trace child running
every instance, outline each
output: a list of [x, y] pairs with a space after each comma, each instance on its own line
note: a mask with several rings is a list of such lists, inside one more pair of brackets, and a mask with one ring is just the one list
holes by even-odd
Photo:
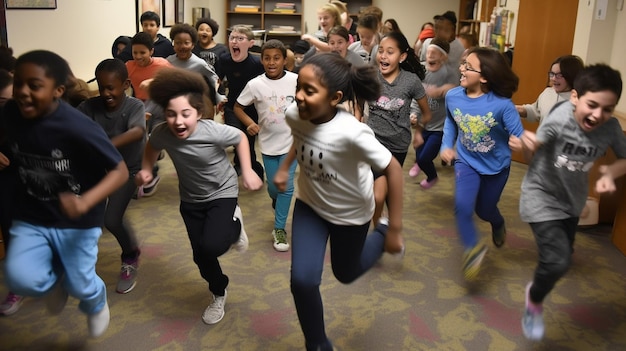
[[[371, 129], [337, 106], [345, 100], [363, 99], [368, 100], [377, 99], [379, 92], [375, 68], [369, 65], [354, 67], [335, 53], [320, 53], [307, 60], [299, 72], [296, 100], [286, 111], [287, 122], [292, 129], [294, 143], [273, 180], [280, 191], [285, 191], [289, 178], [289, 169], [296, 158], [300, 167], [297, 196], [293, 216], [291, 287], [299, 320], [304, 334], [307, 350], [333, 350], [332, 345], [325, 332], [323, 307], [319, 288], [321, 279], [327, 242], [330, 238], [331, 263], [335, 277], [343, 283], [350, 283], [366, 272], [380, 258], [384, 251], [395, 253], [403, 251], [402, 226], [402, 171], [398, 162], [384, 146], [377, 141]], [[372, 233], [368, 232], [374, 209], [373, 182], [372, 169], [389, 177], [389, 220], [382, 218]]]
[[[458, 75], [456, 71], [450, 70], [447, 64], [447, 57], [450, 47], [448, 42], [440, 38], [434, 38], [427, 47], [426, 75], [423, 82], [428, 98], [428, 102], [432, 117], [429, 123], [418, 125], [414, 133], [420, 133], [424, 142], [415, 149], [416, 162], [409, 172], [410, 177], [417, 177], [422, 169], [427, 177], [419, 183], [422, 189], [428, 189], [435, 185], [438, 180], [438, 175], [435, 167], [433, 161], [437, 156], [441, 147], [444, 123], [446, 118], [445, 99], [445, 95], [448, 90], [458, 85]], [[416, 114], [421, 116], [421, 111]]]
[[[521, 137], [524, 131], [519, 116], [510, 98], [517, 89], [519, 80], [502, 54], [492, 49], [476, 47], [470, 50], [466, 60], [460, 64], [461, 73], [460, 86], [449, 90], [445, 99], [447, 114], [440, 157], [450, 165], [455, 160], [455, 214], [457, 227], [464, 249], [462, 270], [466, 280], [473, 280], [477, 275], [488, 247], [480, 242], [473, 218], [474, 211], [481, 219], [490, 222], [492, 229], [492, 239], [495, 246], [499, 248], [504, 244], [506, 236], [505, 221], [497, 206], [499, 200], [509, 175], [511, 159], [510, 136]], [[521, 151], [521, 145], [514, 147], [515, 151]]]
[[105, 199], [128, 180], [126, 164], [101, 127], [61, 99], [70, 73], [68, 63], [54, 52], [38, 50], [25, 53], [17, 59], [14, 80], [13, 99], [5, 105], [6, 134], [20, 183], [16, 190], [12, 226], [10, 230], [11, 242], [7, 255], [5, 268], [7, 285], [15, 294], [38, 297], [46, 295], [48, 309], [53, 314], [59, 314], [67, 303], [68, 293], [79, 300], [79, 309], [87, 315], [89, 333], [93, 337], [101, 336], [108, 328], [110, 316], [105, 284], [96, 273], [98, 246], [105, 209]]
[[[286, 157], [292, 144], [291, 130], [285, 121], [285, 110], [294, 100], [297, 81], [297, 74], [285, 70], [286, 57], [287, 53], [284, 45], [281, 41], [273, 39], [264, 43], [261, 49], [261, 57], [265, 73], [249, 81], [237, 99], [234, 109], [235, 114], [243, 124], [248, 134], [253, 135], [259, 135], [259, 142], [267, 179], [273, 179], [281, 163]], [[282, 252], [290, 250], [285, 228], [294, 189], [293, 182], [296, 166], [296, 162], [292, 160], [289, 170], [289, 177], [285, 191], [278, 191], [272, 181], [268, 182], [268, 190], [274, 211], [274, 228], [272, 232], [274, 249]], [[253, 104], [259, 113], [258, 124], [249, 116], [245, 112], [245, 107]]]
[[239, 129], [202, 118], [205, 111], [209, 110], [210, 101], [206, 96], [209, 88], [200, 74], [177, 68], [167, 68], [158, 73], [149, 88], [150, 97], [164, 109], [166, 122], [155, 126], [146, 145], [141, 169], [136, 176], [138, 186], [152, 181], [152, 170], [161, 150], [165, 149], [171, 158], [179, 177], [180, 211], [186, 227], [193, 253], [193, 258], [200, 271], [201, 276], [208, 282], [214, 300], [204, 311], [202, 318], [205, 324], [217, 324], [223, 317], [229, 279], [222, 271], [218, 259], [232, 247], [241, 253], [248, 249], [248, 240], [242, 221], [242, 212], [237, 203], [238, 193], [238, 178], [226, 152], [227, 147], [234, 146], [239, 155], [244, 188], [257, 191], [262, 185], [262, 181], [252, 169], [247, 138]]
[[[403, 166], [410, 145], [417, 147], [421, 142], [421, 135], [417, 132], [412, 139], [411, 131], [410, 110], [412, 101], [416, 99], [422, 113], [422, 123], [427, 124], [431, 118], [427, 97], [421, 81], [425, 75], [424, 68], [419, 62], [414, 52], [411, 48], [405, 36], [399, 32], [389, 32], [381, 41], [377, 51], [378, 79], [382, 87], [381, 96], [376, 100], [368, 102], [369, 112], [367, 123], [375, 133], [376, 139], [386, 147], [398, 161]], [[386, 178], [376, 174], [375, 186], [376, 210], [373, 219], [375, 224], [382, 212], [384, 201], [386, 197], [387, 182]]]
[[123, 157], [129, 170], [129, 177], [123, 186], [109, 196], [104, 217], [104, 225], [115, 237], [122, 249], [121, 260], [121, 270], [116, 289], [117, 293], [124, 294], [129, 292], [135, 287], [136, 282], [140, 251], [138, 241], [134, 231], [124, 218], [127, 207], [137, 188], [134, 181], [134, 176], [141, 168], [141, 161], [145, 138], [146, 127], [144, 105], [141, 100], [127, 96], [125, 92], [129, 87], [130, 83], [126, 66], [123, 61], [116, 59], [106, 59], [99, 63], [95, 70], [95, 74], [100, 95], [89, 99], [78, 106], [78, 109], [97, 122], [103, 129]]
[[530, 340], [539, 340], [543, 338], [544, 332], [543, 310], [542, 303], [558, 281], [565, 275], [571, 264], [572, 249], [580, 213], [585, 204], [588, 190], [588, 173], [595, 161], [604, 154], [608, 147], [612, 148], [618, 159], [613, 164], [600, 167], [600, 176], [595, 185], [598, 194], [616, 191], [614, 180], [626, 172], [626, 141], [618, 120], [612, 116], [622, 92], [622, 80], [619, 72], [606, 65], [600, 64], [586, 67], [575, 79], [570, 99], [555, 106], [534, 134], [527, 131], [522, 139], [524, 148], [527, 154], [535, 152], [523, 181], [520, 199], [520, 214], [522, 220], [529, 223], [537, 242], [539, 257], [533, 280], [525, 288], [525, 307], [522, 323], [523, 334]]

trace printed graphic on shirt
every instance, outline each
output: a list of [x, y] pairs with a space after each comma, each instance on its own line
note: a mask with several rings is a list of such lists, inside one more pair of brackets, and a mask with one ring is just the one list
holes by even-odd
[[403, 99], [399, 98], [390, 98], [386, 96], [380, 96], [378, 100], [376, 101], [375, 105], [380, 108], [387, 111], [397, 111], [401, 109], [405, 102]]
[[457, 107], [453, 114], [454, 119], [462, 133], [459, 135], [461, 144], [465, 146], [468, 151], [485, 153], [489, 152], [495, 148], [495, 141], [491, 137], [490, 132], [492, 128], [498, 125], [498, 123], [493, 116], [492, 111], [483, 116], [479, 115], [475, 115], [463, 114]]
[[[429, 107], [432, 113], [439, 110], [440, 106], [441, 106], [440, 101], [440, 100], [443, 101], [443, 99], [441, 98], [433, 98], [429, 96], [428, 99], [427, 97]], [[431, 87], [437, 87], [434, 85], [430, 85], [424, 84], [424, 87], [426, 90], [430, 88]]]
[[303, 174], [312, 181], [327, 184], [337, 180], [337, 173], [330, 170], [325, 169], [324, 158], [324, 152], [331, 152], [330, 148], [332, 145], [325, 144], [321, 142], [315, 145], [305, 144], [302, 140], [298, 140], [296, 146], [296, 157], [299, 162], [301, 175]]
[[277, 96], [275, 91], [273, 91], [271, 96], [267, 97], [268, 110], [268, 114], [266, 123], [271, 124], [280, 124], [284, 123], [284, 119], [285, 111], [290, 104], [295, 101], [295, 97], [293, 95], [283, 96], [285, 95]]
[[42, 201], [47, 201], [57, 199], [59, 193], [64, 192], [80, 193], [80, 186], [74, 178], [71, 171], [71, 164], [70, 160], [64, 157], [62, 151], [56, 149], [51, 151], [51, 157], [47, 157], [20, 152], [15, 146], [13, 152], [18, 165], [19, 176], [22, 183], [25, 184], [28, 194]]
[[[561, 150], [560, 149], [561, 154], [557, 156], [554, 166], [557, 168], [563, 168], [573, 172], [578, 171], [587, 172], [592, 168], [594, 161], [598, 156], [599, 151], [598, 148], [591, 146], [587, 147], [578, 145], [578, 146], [566, 141]], [[580, 160], [580, 157], [591, 158], [590, 161]], [[579, 158], [579, 160], [574, 160], [570, 158]]]

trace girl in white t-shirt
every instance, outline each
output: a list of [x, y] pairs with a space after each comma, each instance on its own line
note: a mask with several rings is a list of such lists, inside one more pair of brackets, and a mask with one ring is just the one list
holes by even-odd
[[[286, 110], [286, 120], [291, 128], [294, 141], [288, 155], [275, 176], [274, 182], [279, 189], [285, 189], [289, 177], [288, 168], [293, 160], [297, 160], [300, 168], [292, 225], [292, 246], [291, 289], [308, 350], [332, 350], [332, 345], [325, 332], [321, 295], [319, 291], [327, 242], [331, 241], [331, 260], [334, 276], [343, 283], [350, 283], [367, 271], [381, 256], [383, 252], [398, 253], [403, 252], [402, 225], [402, 171], [399, 163], [384, 146], [377, 141], [372, 130], [337, 105], [345, 101], [377, 99], [379, 92], [375, 67], [368, 65], [354, 67], [335, 53], [322, 53], [311, 57], [299, 71], [295, 102]], [[374, 209], [373, 178], [372, 170], [381, 172], [389, 178], [389, 219], [382, 219], [368, 236], [368, 232]]]

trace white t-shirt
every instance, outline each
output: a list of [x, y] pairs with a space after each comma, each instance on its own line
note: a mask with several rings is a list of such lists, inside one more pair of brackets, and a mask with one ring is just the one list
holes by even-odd
[[332, 120], [319, 125], [300, 119], [296, 103], [287, 108], [286, 116], [287, 122], [292, 130], [296, 152], [296, 159], [299, 164], [300, 171], [297, 183], [297, 198], [313, 208], [317, 214], [329, 222], [340, 225], [363, 225], [371, 220], [374, 210], [373, 178], [372, 169], [379, 172], [383, 170], [389, 165], [392, 155], [375, 137], [373, 131], [366, 125], [347, 112], [340, 109]]
[[284, 76], [277, 80], [270, 79], [264, 74], [259, 75], [249, 81], [237, 99], [238, 103], [243, 106], [249, 106], [254, 104], [259, 116], [258, 123], [260, 129], [258, 134], [260, 149], [263, 154], [272, 156], [281, 155], [288, 153], [292, 143], [291, 130], [285, 121], [285, 110], [295, 99], [296, 86], [297, 82], [297, 74], [292, 72], [286, 71]]

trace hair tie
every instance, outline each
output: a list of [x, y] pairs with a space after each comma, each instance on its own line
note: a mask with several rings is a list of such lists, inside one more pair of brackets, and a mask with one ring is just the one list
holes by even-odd
[[435, 44], [429, 44], [428, 47], [433, 47], [437, 49], [446, 56], [448, 56], [448, 54], [444, 49], [439, 46]]

